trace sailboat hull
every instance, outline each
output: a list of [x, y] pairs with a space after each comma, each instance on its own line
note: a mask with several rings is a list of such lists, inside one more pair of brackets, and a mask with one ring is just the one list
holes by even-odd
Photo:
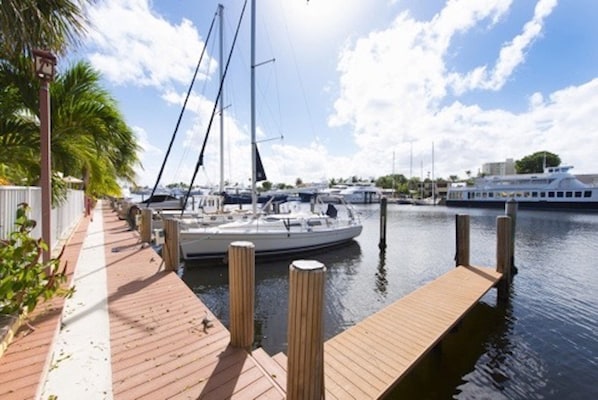
[[180, 232], [180, 244], [182, 257], [186, 260], [191, 260], [215, 258], [223, 258], [226, 254], [231, 243], [237, 241], [247, 241], [254, 243], [256, 255], [265, 256], [287, 254], [311, 251], [334, 246], [350, 241], [361, 233], [363, 227], [359, 224], [350, 224], [340, 227], [313, 227], [309, 228], [291, 226], [285, 227], [274, 227], [265, 225], [261, 227], [248, 223], [246, 228], [240, 227], [233, 229], [228, 229], [219, 227], [213, 228], [197, 229]]

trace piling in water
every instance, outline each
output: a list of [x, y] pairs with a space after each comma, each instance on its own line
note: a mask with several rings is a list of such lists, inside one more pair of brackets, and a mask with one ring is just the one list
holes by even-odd
[[386, 242], [386, 234], [387, 212], [387, 201], [386, 197], [382, 197], [380, 201], [380, 240], [378, 246], [380, 250], [385, 250], [387, 245]]
[[496, 260], [496, 270], [504, 275], [503, 276], [497, 287], [498, 291], [498, 301], [503, 302], [508, 299], [511, 280], [511, 265], [510, 265], [512, 258], [511, 249], [512, 233], [512, 222], [510, 217], [506, 216], [499, 216], [497, 219], [497, 237]]
[[515, 247], [515, 235], [516, 223], [518, 208], [518, 204], [515, 199], [511, 198], [505, 204], [505, 213], [511, 220], [511, 234], [509, 246], [510, 246], [510, 253], [511, 255], [509, 261], [509, 267], [514, 273], [515, 267], [514, 257]]
[[456, 214], [456, 256], [455, 254], [456, 267], [461, 265], [466, 266], [470, 265], [470, 215], [462, 215]]

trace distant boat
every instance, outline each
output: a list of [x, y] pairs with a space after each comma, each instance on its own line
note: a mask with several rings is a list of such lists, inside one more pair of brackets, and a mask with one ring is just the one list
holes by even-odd
[[513, 198], [517, 201], [519, 208], [526, 209], [559, 210], [569, 211], [575, 210], [598, 211], [598, 187], [584, 184], [569, 172], [572, 166], [560, 166], [558, 167], [546, 167], [543, 173], [492, 176], [477, 178], [473, 186], [467, 186], [463, 184], [452, 184], [448, 189], [446, 201], [446, 206], [461, 207], [504, 207], [506, 201]]
[[127, 219], [134, 222], [136, 215], [141, 214], [141, 210], [148, 207], [155, 211], [165, 211], [182, 210], [184, 201], [182, 198], [166, 193], [161, 193], [148, 197], [147, 199], [137, 202], [125, 202], [121, 203], [118, 213], [118, 217], [121, 219]]
[[[251, 190], [226, 190], [221, 193], [221, 195], [223, 198], [223, 205], [244, 205], [252, 204], [252, 199]], [[286, 201], [289, 195], [288, 193], [278, 192], [280, 193], [271, 192], [265, 193], [258, 195], [257, 202], [261, 204], [266, 203], [272, 200], [276, 202]]]
[[424, 205], [425, 206], [434, 206], [440, 204], [441, 198], [439, 197], [434, 198], [432, 197], [427, 197], [429, 198], [413, 199], [411, 202], [411, 204], [420, 206]]
[[344, 189], [339, 192], [340, 196], [344, 198], [346, 202], [353, 204], [364, 204], [379, 203], [382, 196], [382, 192], [381, 189], [371, 184], [358, 184], [360, 183], [348, 186]]

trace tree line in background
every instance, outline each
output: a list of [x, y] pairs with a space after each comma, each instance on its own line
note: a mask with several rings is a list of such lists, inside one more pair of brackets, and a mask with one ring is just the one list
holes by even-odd
[[[348, 178], [333, 178], [328, 181], [327, 186], [331, 187], [335, 185], [364, 183], [371, 184], [383, 189], [393, 189], [397, 195], [411, 196], [423, 190], [429, 195], [433, 183], [438, 187], [446, 187], [448, 184], [458, 182], [465, 182], [472, 185], [475, 177], [469, 171], [465, 171], [466, 178], [462, 179], [457, 175], [450, 175], [448, 180], [443, 178], [438, 178], [433, 181], [429, 176], [423, 179], [416, 177], [408, 178], [402, 174], [395, 174], [387, 175], [376, 178], [365, 179], [355, 176]], [[560, 157], [553, 153], [546, 151], [539, 151], [515, 161], [515, 170], [517, 174], [534, 173], [541, 173], [547, 167], [559, 166], [561, 163]], [[273, 183], [269, 181], [262, 181], [257, 188], [258, 191], [265, 192], [272, 190], [278, 190], [293, 189], [311, 186], [313, 184], [303, 182], [302, 178], [297, 178], [294, 186], [284, 183]], [[166, 184], [167, 189], [179, 189], [186, 190], [190, 187], [185, 182]], [[476, 177], [481, 177], [485, 174], [479, 172]], [[226, 181], [224, 186], [230, 186], [230, 182]]]
[[[40, 82], [34, 71], [33, 49], [48, 50], [59, 56], [77, 47], [86, 31], [88, 23], [82, 9], [91, 1], [87, 0], [1, 0], [0, 5], [0, 184], [27, 185], [38, 185], [41, 173], [39, 95]], [[50, 87], [50, 94], [52, 184], [54, 201], [59, 201], [65, 193], [66, 183], [61, 177], [71, 176], [83, 180], [86, 193], [93, 197], [121, 195], [119, 181], [133, 182], [135, 177], [134, 167], [139, 165], [138, 152], [139, 148], [134, 133], [127, 125], [117, 103], [102, 86], [100, 74], [86, 61], [78, 61], [69, 66], [62, 66], [59, 61], [58, 72]]]

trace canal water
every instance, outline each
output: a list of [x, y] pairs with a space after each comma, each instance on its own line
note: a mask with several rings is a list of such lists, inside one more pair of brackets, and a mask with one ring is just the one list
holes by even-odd
[[[598, 215], [531, 211], [519, 211], [516, 226], [515, 264], [518, 268], [507, 305], [497, 306], [495, 289], [486, 295], [465, 319], [457, 331], [443, 341], [441, 351], [432, 353], [389, 395], [390, 399], [596, 399], [598, 395]], [[503, 214], [502, 210], [486, 210], [388, 204], [387, 250], [379, 252], [379, 205], [371, 205], [359, 207], [364, 227], [362, 234], [352, 243], [344, 247], [299, 257], [321, 261], [327, 268], [325, 300], [325, 335], [328, 339], [453, 268], [455, 251], [455, 217], [457, 213], [470, 215], [471, 261], [473, 265], [494, 266], [496, 258], [496, 217]], [[287, 351], [288, 266], [293, 259], [256, 263], [255, 347], [261, 346], [271, 355]], [[225, 264], [188, 264], [183, 271], [183, 279], [220, 320], [228, 326], [228, 273]]]

